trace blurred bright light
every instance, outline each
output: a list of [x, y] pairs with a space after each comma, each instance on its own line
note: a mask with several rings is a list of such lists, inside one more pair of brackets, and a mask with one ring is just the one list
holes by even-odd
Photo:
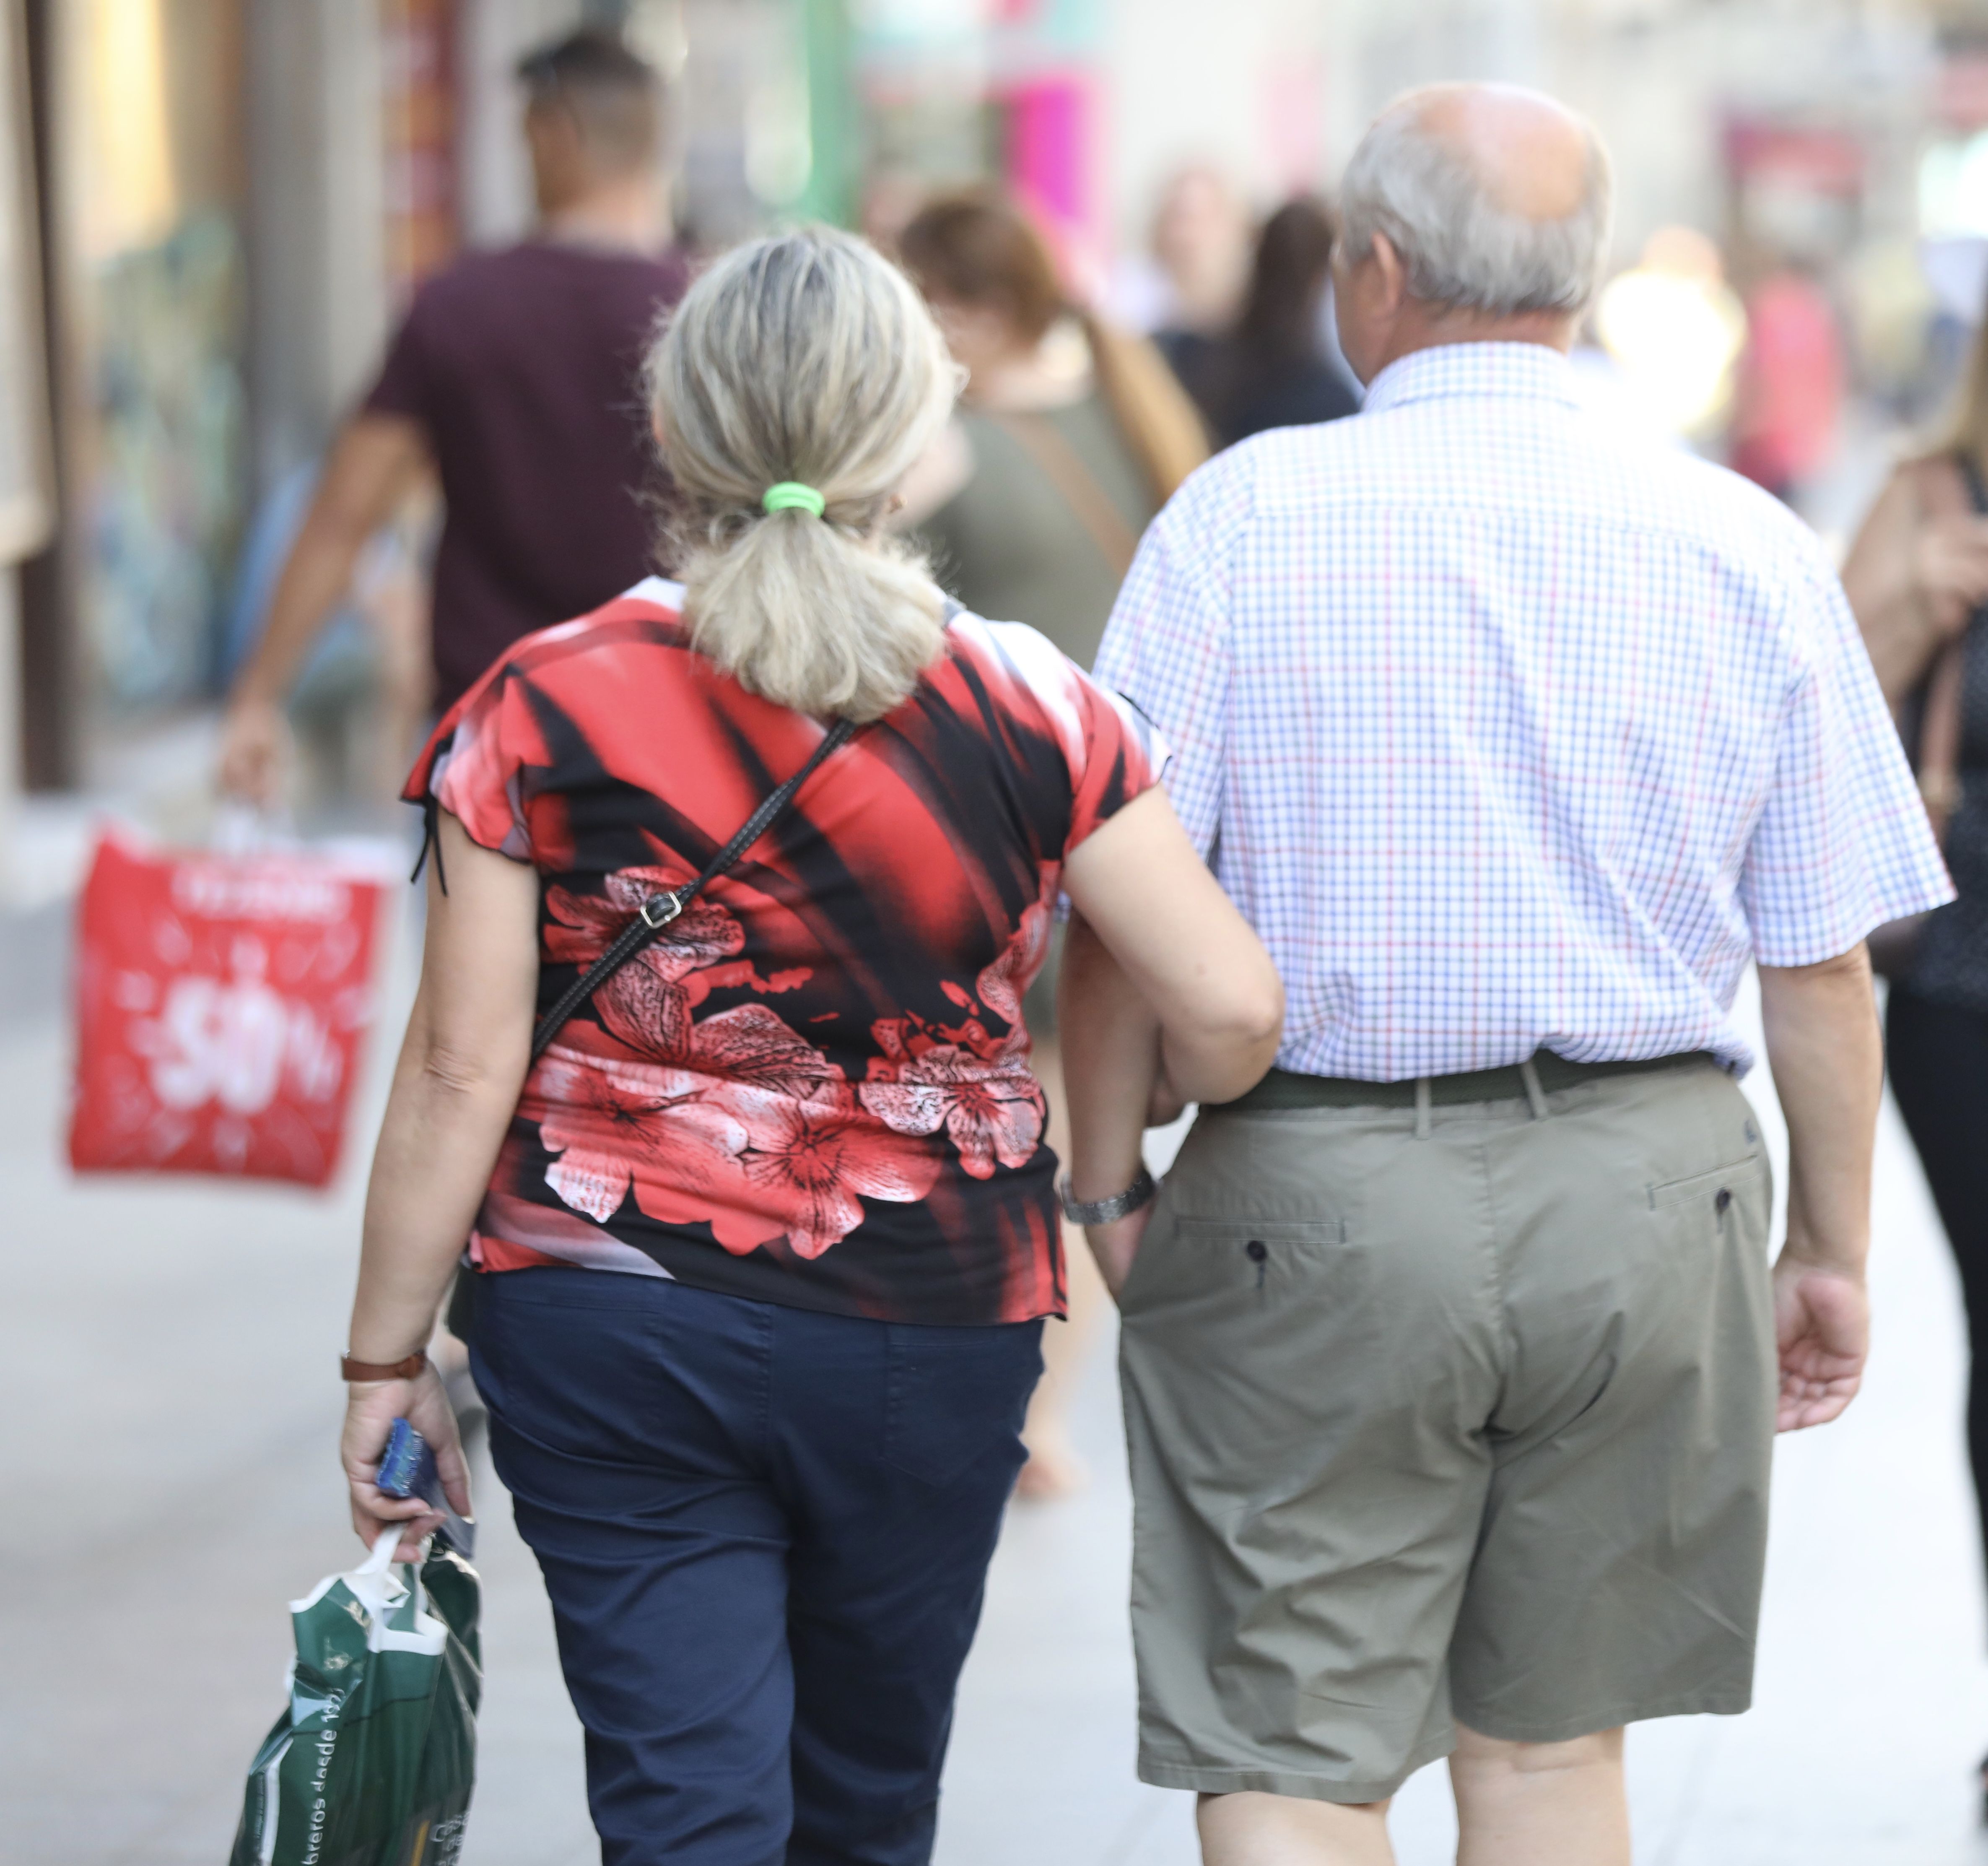
[[165, 32], [161, 0], [92, 0], [85, 13], [84, 74], [87, 183], [79, 191], [83, 249], [93, 261], [150, 245], [164, 236], [179, 215], [179, 201], [168, 117]]
[[1917, 178], [1920, 232], [1929, 235], [1988, 235], [1988, 130], [1963, 140], [1947, 140], [1931, 145], [1921, 157]]
[[1619, 367], [1621, 391], [1641, 418], [1660, 432], [1681, 438], [1700, 434], [1723, 412], [1731, 397], [1733, 371], [1745, 338], [1745, 313], [1724, 283], [1717, 249], [1708, 239], [1688, 228], [1668, 228], [1653, 235], [1638, 266], [1617, 276], [1604, 290], [1596, 307], [1596, 329], [1603, 347]]
[[745, 120], [745, 169], [749, 185], [759, 201], [775, 208], [786, 207], [800, 198], [810, 181], [813, 159], [810, 101], [806, 68], [796, 59], [761, 76], [748, 96]]
[[979, 33], [992, 22], [996, 12], [994, 0], [856, 0], [851, 9], [852, 21], [860, 33], [882, 40], [938, 41], [958, 36]]

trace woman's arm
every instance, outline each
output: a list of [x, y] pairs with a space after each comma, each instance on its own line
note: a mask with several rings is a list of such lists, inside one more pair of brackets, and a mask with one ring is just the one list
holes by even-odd
[[1953, 490], [1954, 510], [1936, 511], [1924, 496], [1929, 474], [1954, 471], [1938, 462], [1919, 462], [1896, 469], [1861, 526], [1841, 568], [1842, 581], [1887, 701], [1896, 708], [1919, 682], [1934, 655], [1965, 625], [1976, 605], [1988, 597], [1988, 523], [1968, 510], [1957, 487]]
[[1267, 952], [1192, 847], [1162, 789], [1155, 787], [1117, 812], [1070, 854], [1064, 871], [1064, 887], [1077, 909], [1120, 965], [1158, 1021], [1161, 1062], [1168, 1082], [1188, 1101], [1218, 1102], [1235, 1099], [1257, 1082], [1273, 1061], [1280, 1038], [1284, 1004], [1282, 986]]
[[[1266, 951], [1193, 850], [1164, 794], [1155, 787], [1122, 809], [1070, 854], [1064, 885], [1078, 911], [1070, 926], [1059, 991], [1059, 1019], [1072, 1139], [1071, 1187], [1077, 1198], [1094, 1201], [1124, 1190], [1138, 1176], [1143, 1132], [1156, 1102], [1230, 1101], [1255, 1084], [1274, 1060], [1282, 1030], [1283, 991]], [[1151, 1208], [1087, 1233], [1107, 1285], [1116, 1295], [1129, 1271]]]
[[[532, 869], [476, 845], [452, 815], [439, 816], [439, 865], [431, 865], [422, 979], [395, 1072], [369, 1184], [359, 1278], [348, 1343], [355, 1360], [390, 1364], [422, 1349], [430, 1337], [437, 1309], [480, 1205], [526, 1075], [536, 993], [538, 879]], [[369, 1541], [390, 1519], [410, 1519], [403, 1559], [438, 1519], [423, 1505], [384, 1496], [372, 1481], [392, 1418], [404, 1415], [431, 1444], [452, 1504], [469, 1513], [467, 1468], [441, 1380], [431, 1366], [414, 1380], [353, 1383], [342, 1446], [357, 1530]], [[448, 875], [447, 894], [435, 882], [438, 871]]]
[[[1135, 1182], [1142, 1164], [1142, 1141], [1156, 1087], [1161, 1081], [1160, 1022], [1126, 972], [1081, 916], [1073, 915], [1067, 930], [1057, 999], [1061, 1052], [1073, 1065], [1065, 1068], [1064, 1099], [1071, 1134], [1070, 1190], [1079, 1201], [1096, 1201], [1120, 1194]], [[1110, 1225], [1087, 1227], [1087, 1238], [1107, 1287], [1115, 1299], [1131, 1266], [1151, 1207]]]

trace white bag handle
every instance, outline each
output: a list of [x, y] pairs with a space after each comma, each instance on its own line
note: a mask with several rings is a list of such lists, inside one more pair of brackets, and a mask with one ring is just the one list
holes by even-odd
[[230, 858], [245, 859], [293, 848], [296, 842], [293, 817], [287, 806], [263, 806], [225, 797], [216, 804], [208, 843], [213, 853]]
[[[398, 1522], [380, 1531], [365, 1562], [343, 1577], [347, 1587], [369, 1613], [367, 1644], [370, 1651], [395, 1650], [436, 1656], [445, 1648], [449, 1631], [445, 1624], [428, 1610], [428, 1598], [420, 1581], [420, 1562], [409, 1564], [411, 1571], [404, 1583], [391, 1572], [396, 1547], [407, 1524]], [[412, 1595], [412, 1627], [397, 1631], [388, 1624]]]
[[384, 1574], [392, 1566], [394, 1553], [406, 1528], [404, 1522], [397, 1522], [390, 1525], [376, 1538], [367, 1558], [354, 1573], [360, 1575], [373, 1576]]

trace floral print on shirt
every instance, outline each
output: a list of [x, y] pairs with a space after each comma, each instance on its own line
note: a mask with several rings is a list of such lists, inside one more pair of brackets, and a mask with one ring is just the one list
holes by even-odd
[[[827, 760], [782, 821], [608, 983], [557, 1036], [528, 1076], [472, 1248], [485, 1271], [562, 1261], [657, 1275], [764, 1300], [894, 1319], [962, 1322], [1021, 1319], [1061, 1311], [1063, 1285], [1043, 1091], [1031, 1069], [1021, 997], [1045, 960], [1067, 852], [1155, 780], [1158, 754], [1136, 720], [1029, 629], [959, 615], [948, 625], [947, 654], [905, 704]], [[749, 694], [689, 649], [670, 587], [653, 582], [590, 617], [520, 642], [441, 723], [406, 792], [457, 814], [473, 840], [536, 865], [542, 876], [540, 1010], [604, 951], [646, 897], [686, 882], [818, 740], [821, 726]]]

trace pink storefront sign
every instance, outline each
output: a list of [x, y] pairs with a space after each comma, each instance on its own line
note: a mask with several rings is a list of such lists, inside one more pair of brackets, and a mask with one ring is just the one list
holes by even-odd
[[1094, 85], [1082, 74], [1059, 74], [1032, 77], [1002, 86], [996, 96], [1005, 116], [1004, 180], [1016, 197], [1033, 212], [1057, 252], [1067, 279], [1082, 279], [1094, 266], [1097, 233], [1091, 162], [1094, 117]]

